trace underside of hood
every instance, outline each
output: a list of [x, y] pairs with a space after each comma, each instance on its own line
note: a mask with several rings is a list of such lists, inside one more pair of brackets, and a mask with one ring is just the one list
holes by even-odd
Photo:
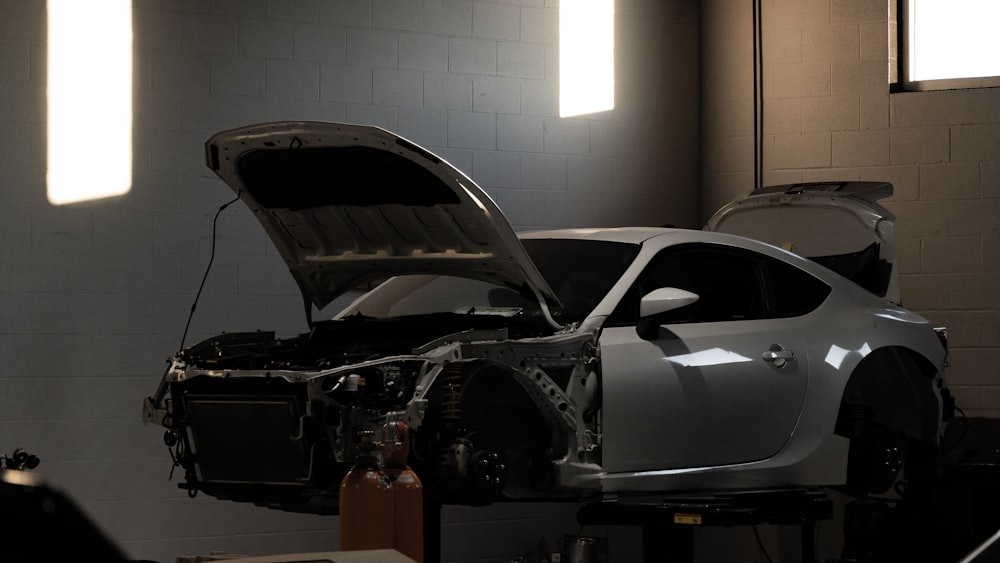
[[218, 133], [206, 142], [207, 165], [233, 189], [260, 221], [284, 259], [306, 299], [320, 309], [351, 287], [401, 274], [424, 273], [460, 276], [506, 284], [547, 307], [559, 302], [529, 258], [498, 206], [470, 179], [442, 159], [406, 139], [376, 127], [333, 123], [296, 121], [260, 124]]

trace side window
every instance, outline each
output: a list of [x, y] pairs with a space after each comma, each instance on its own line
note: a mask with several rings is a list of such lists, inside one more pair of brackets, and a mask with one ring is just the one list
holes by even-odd
[[683, 289], [700, 295], [697, 303], [658, 315], [656, 320], [664, 324], [711, 322], [745, 320], [761, 318], [766, 314], [765, 294], [762, 286], [763, 272], [760, 262], [756, 257], [736, 250], [708, 245], [694, 245], [666, 249], [654, 258], [612, 315], [611, 323], [628, 324], [638, 322], [639, 299], [654, 289], [667, 287]]
[[823, 282], [802, 270], [776, 259], [744, 250], [705, 244], [695, 244], [665, 249], [653, 259], [613, 313], [609, 321], [613, 325], [636, 324], [639, 319], [639, 302], [642, 296], [657, 288], [672, 287], [686, 290], [699, 295], [699, 300], [693, 304], [658, 315], [655, 320], [662, 324], [714, 322], [793, 317], [808, 313], [820, 305], [832, 290]]
[[793, 266], [780, 261], [769, 258], [767, 263], [768, 285], [770, 291], [771, 317], [782, 318], [804, 315], [818, 307], [827, 297], [831, 293], [831, 288], [823, 282], [809, 274]]

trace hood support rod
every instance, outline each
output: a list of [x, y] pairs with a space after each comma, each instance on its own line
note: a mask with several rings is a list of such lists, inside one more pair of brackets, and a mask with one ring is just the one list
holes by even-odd
[[554, 329], [559, 330], [564, 329], [563, 325], [559, 324], [552, 316], [546, 300], [537, 287], [533, 284], [527, 284], [531, 289], [540, 306], [543, 315], [545, 319]]

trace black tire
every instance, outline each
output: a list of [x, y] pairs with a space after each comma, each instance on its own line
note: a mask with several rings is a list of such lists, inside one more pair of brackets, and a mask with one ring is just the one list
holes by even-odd
[[900, 477], [905, 464], [908, 475], [912, 464], [919, 474], [927, 470], [929, 460], [933, 461], [936, 441], [938, 404], [932, 385], [933, 367], [915, 353], [899, 348], [884, 348], [875, 351], [863, 360], [852, 375], [845, 389], [835, 431], [839, 435], [850, 439], [850, 445], [845, 492], [860, 496], [885, 493]]

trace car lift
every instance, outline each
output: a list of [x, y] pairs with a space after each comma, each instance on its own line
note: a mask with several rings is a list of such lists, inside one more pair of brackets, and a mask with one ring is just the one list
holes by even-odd
[[694, 562], [693, 530], [697, 526], [734, 526], [768, 524], [801, 526], [802, 563], [815, 562], [815, 522], [833, 517], [833, 504], [826, 493], [819, 490], [795, 490], [740, 492], [701, 496], [667, 497], [655, 501], [612, 498], [583, 505], [576, 515], [580, 525], [609, 525], [642, 526], [642, 562]]

